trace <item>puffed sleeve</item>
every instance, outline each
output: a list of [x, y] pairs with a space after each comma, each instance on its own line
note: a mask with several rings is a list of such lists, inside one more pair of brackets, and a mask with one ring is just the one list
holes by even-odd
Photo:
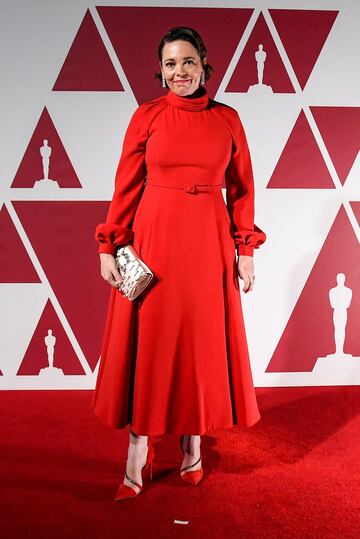
[[231, 158], [225, 173], [226, 193], [227, 208], [234, 228], [235, 240], [235, 245], [238, 255], [244, 255], [253, 256], [254, 249], [264, 243], [266, 239], [266, 235], [254, 222], [254, 197], [255, 199], [253, 172], [250, 154], [244, 129], [237, 111], [233, 108], [232, 131], [232, 140], [233, 138]]
[[98, 224], [95, 231], [95, 238], [99, 243], [98, 253], [114, 254], [116, 247], [133, 242], [133, 232], [131, 227], [142, 192], [146, 175], [145, 156], [145, 151], [148, 134], [147, 123], [144, 117], [144, 103], [136, 109], [132, 116], [124, 136], [122, 151], [115, 177], [115, 186], [105, 223]]

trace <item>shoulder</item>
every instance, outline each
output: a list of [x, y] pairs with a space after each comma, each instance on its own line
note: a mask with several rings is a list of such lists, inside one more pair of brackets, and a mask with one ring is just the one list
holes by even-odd
[[243, 127], [238, 111], [233, 107], [227, 104], [213, 99], [209, 99], [209, 107], [212, 111], [228, 128], [233, 135], [237, 135], [243, 131]]
[[213, 99], [209, 99], [209, 106], [214, 112], [220, 116], [225, 120], [234, 124], [239, 123], [240, 119], [238, 112], [235, 108], [227, 104]]
[[167, 106], [165, 100], [163, 96], [147, 101], [139, 105], [133, 112], [129, 122], [127, 130], [128, 134], [133, 134], [136, 136], [140, 136], [147, 137], [149, 133], [149, 128], [153, 121], [162, 110]]
[[167, 107], [166, 95], [164, 95], [144, 102], [137, 107], [133, 114], [133, 118], [138, 118], [144, 120], [151, 120], [159, 114], [163, 109]]

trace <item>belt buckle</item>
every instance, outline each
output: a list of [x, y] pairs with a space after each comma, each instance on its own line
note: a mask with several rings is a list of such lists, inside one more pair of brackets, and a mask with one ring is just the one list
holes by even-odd
[[195, 193], [196, 192], [196, 188], [194, 184], [184, 184], [184, 191], [191, 194], [191, 193]]

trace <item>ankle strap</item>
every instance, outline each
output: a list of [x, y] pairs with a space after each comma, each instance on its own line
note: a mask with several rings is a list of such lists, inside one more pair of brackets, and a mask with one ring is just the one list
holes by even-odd
[[199, 457], [199, 459], [193, 464], [183, 468], [180, 471], [182, 472], [192, 468], [198, 464], [201, 460], [201, 457]]
[[142, 488], [142, 486], [127, 475], [126, 470], [125, 472], [125, 476], [128, 481], [135, 485], [141, 490]]

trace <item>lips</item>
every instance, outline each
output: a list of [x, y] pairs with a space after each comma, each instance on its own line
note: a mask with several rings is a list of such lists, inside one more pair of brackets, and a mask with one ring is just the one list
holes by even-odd
[[173, 81], [176, 83], [185, 83], [190, 82], [191, 79], [185, 79], [181, 80]]

